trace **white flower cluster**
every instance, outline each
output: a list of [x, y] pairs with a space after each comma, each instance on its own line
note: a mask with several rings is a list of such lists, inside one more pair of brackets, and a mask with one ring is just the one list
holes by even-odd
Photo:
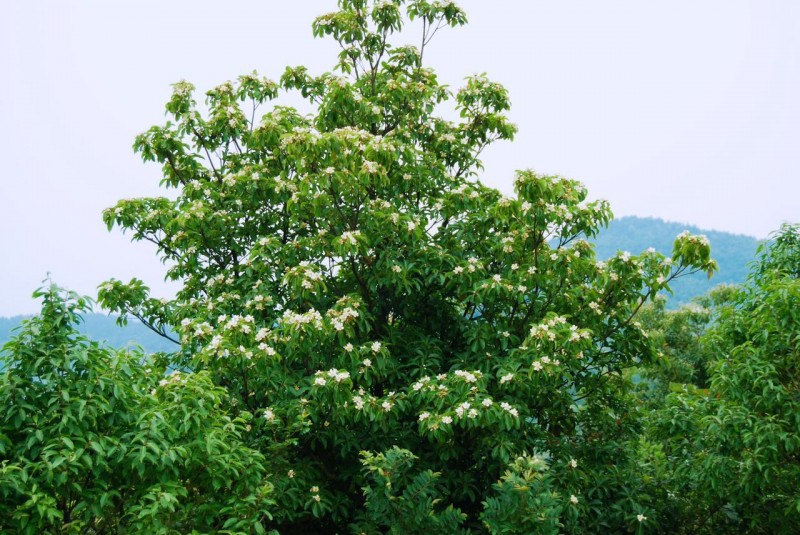
[[[466, 269], [469, 273], [473, 273], [477, 270], [483, 268], [483, 264], [475, 257], [469, 257], [467, 263]], [[464, 272], [465, 268], [461, 266], [456, 266], [452, 272], [456, 274], [460, 274]]]
[[[190, 324], [186, 327], [191, 326], [194, 328], [193, 335], [197, 337], [207, 336], [213, 332], [213, 327], [207, 322], [203, 322], [199, 324]], [[183, 326], [183, 320], [182, 323]]]
[[500, 405], [501, 408], [510, 414], [515, 417], [519, 417], [518, 409], [515, 408], [506, 402], [501, 402]]
[[691, 243], [700, 245], [705, 247], [709, 247], [710, 243], [708, 239], [705, 235], [693, 235], [687, 230], [685, 230], [676, 237], [677, 240], [685, 240]]
[[357, 245], [358, 239], [361, 235], [361, 233], [358, 229], [353, 231], [347, 231], [343, 232], [340, 238], [342, 244]]
[[255, 336], [255, 340], [259, 342], [261, 342], [268, 338], [271, 332], [270, 329], [266, 328], [267, 327], [262, 327], [262, 328], [258, 330]]
[[541, 371], [544, 369], [544, 365], [552, 365], [553, 367], [557, 367], [561, 364], [560, 360], [556, 359], [551, 359], [547, 356], [544, 356], [537, 360], [532, 363], [532, 367], [534, 371]]
[[334, 309], [328, 310], [327, 314], [329, 317], [332, 325], [336, 331], [342, 331], [346, 322], [350, 319], [354, 319], [359, 317], [359, 313], [356, 309], [359, 303], [355, 302], [352, 307], [346, 307], [340, 310]]
[[[590, 339], [590, 332], [587, 330], [580, 330], [576, 325], [568, 324], [566, 318], [562, 316], [556, 316], [543, 323], [533, 325], [530, 330], [530, 335], [535, 338], [540, 339], [546, 339], [553, 342], [561, 332], [569, 333], [568, 340], [571, 342], [576, 342], [582, 339]], [[596, 312], [600, 306], [593, 302], [588, 305]], [[568, 327], [565, 331], [563, 327]]]
[[374, 174], [379, 172], [380, 167], [377, 163], [367, 160], [365, 160], [362, 165], [362, 170], [369, 174]]
[[430, 377], [425, 376], [418, 381], [412, 384], [412, 388], [414, 391], [418, 391], [422, 389], [422, 388], [431, 381]]
[[229, 319], [225, 314], [218, 316], [217, 324], [222, 327], [223, 331], [235, 331], [237, 330], [245, 334], [247, 334], [251, 332], [254, 321], [253, 315], [240, 316], [242, 315], [232, 315]]
[[178, 370], [174, 370], [168, 377], [159, 381], [159, 386], [163, 387], [172, 384], [185, 384], [187, 378]]
[[459, 418], [463, 417], [466, 412], [467, 418], [473, 419], [477, 417], [479, 413], [476, 409], [471, 407], [471, 402], [465, 401], [455, 408], [455, 413]]
[[467, 383], [475, 383], [482, 375], [481, 371], [476, 370], [472, 372], [465, 371], [461, 370], [457, 370], [453, 372], [455, 376], [460, 377]]
[[312, 308], [310, 310], [304, 313], [300, 314], [290, 310], [285, 311], [282, 317], [282, 322], [287, 325], [294, 326], [313, 325], [316, 329], [321, 329], [323, 324], [321, 314], [316, 309]]
[[222, 337], [218, 334], [214, 336], [213, 337], [208, 345], [208, 348], [212, 350], [217, 350], [220, 346], [222, 342]]
[[263, 342], [258, 345], [258, 349], [262, 351], [268, 356], [274, 356], [276, 355], [276, 351], [274, 348]]
[[349, 372], [342, 370], [342, 371], [332, 368], [326, 372], [318, 371], [315, 374], [314, 384], [318, 386], [325, 386], [329, 380], [339, 383], [350, 378]]
[[313, 268], [308, 261], [301, 261], [298, 266], [288, 270], [286, 274], [286, 278], [293, 277], [301, 277], [302, 279], [301, 286], [305, 289], [310, 290], [314, 288], [314, 283], [319, 281], [323, 278], [321, 272], [314, 269]]

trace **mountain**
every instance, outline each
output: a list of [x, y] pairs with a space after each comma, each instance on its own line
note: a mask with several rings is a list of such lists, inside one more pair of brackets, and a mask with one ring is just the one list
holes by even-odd
[[754, 237], [718, 231], [703, 230], [691, 225], [665, 221], [660, 219], [629, 216], [613, 220], [608, 228], [602, 231], [595, 240], [597, 258], [604, 259], [614, 256], [618, 250], [625, 251], [637, 254], [651, 247], [668, 256], [671, 255], [674, 238], [685, 229], [694, 234], [705, 234], [711, 242], [712, 258], [716, 259], [719, 265], [719, 270], [710, 280], [703, 272], [677, 279], [671, 286], [675, 294], [669, 298], [668, 303], [671, 308], [690, 301], [694, 297], [705, 293], [718, 284], [739, 284], [745, 281], [748, 263], [752, 261], [759, 241]]
[[[92, 340], [98, 341], [115, 348], [124, 348], [133, 345], [140, 345], [148, 352], [154, 352], [175, 351], [178, 346], [162, 337], [154, 333], [137, 320], [130, 319], [127, 326], [123, 327], [116, 325], [116, 317], [103, 314], [83, 314], [83, 322], [78, 326], [78, 330]], [[13, 331], [23, 320], [31, 316], [16, 316], [9, 318], [0, 317], [0, 348], [14, 335]]]

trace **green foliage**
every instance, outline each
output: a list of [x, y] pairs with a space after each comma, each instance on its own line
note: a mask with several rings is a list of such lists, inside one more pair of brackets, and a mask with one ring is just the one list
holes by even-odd
[[[136, 345], [141, 347], [146, 353], [167, 352], [173, 352], [177, 348], [174, 343], [155, 333], [137, 320], [128, 321], [126, 326], [117, 325], [115, 317], [104, 314], [91, 312], [82, 314], [82, 322], [77, 327], [78, 332], [90, 339], [112, 348], [121, 349]], [[28, 319], [32, 316], [15, 316], [7, 318], [0, 318], [0, 348], [11, 339], [14, 333], [21, 325], [24, 320]]]
[[674, 524], [691, 533], [713, 533], [746, 531], [752, 533], [793, 533], [800, 518], [800, 465], [797, 454], [800, 447], [800, 412], [798, 362], [798, 340], [800, 336], [800, 251], [798, 226], [785, 225], [777, 235], [761, 249], [746, 286], [715, 310], [716, 321], [700, 340], [700, 352], [709, 354], [710, 386], [707, 396], [688, 393], [670, 395], [664, 408], [655, 414], [653, 438], [663, 440], [663, 450], [674, 470], [664, 472], [665, 482], [683, 503], [671, 511]]
[[[105, 283], [99, 300], [113, 311], [136, 316], [159, 330], [171, 328], [180, 334], [182, 348], [174, 363], [209, 375], [230, 394], [233, 414], [259, 414], [247, 437], [276, 465], [275, 486], [280, 499], [271, 526], [287, 533], [389, 530], [396, 532], [475, 530], [510, 532], [567, 525], [571, 531], [625, 530], [638, 512], [636, 467], [626, 446], [638, 429], [635, 406], [621, 371], [652, 359], [647, 338], [633, 318], [643, 303], [684, 273], [715, 270], [705, 238], [679, 235], [671, 259], [652, 251], [597, 261], [589, 241], [612, 217], [606, 202], [586, 202], [587, 190], [577, 181], [521, 170], [515, 179], [516, 198], [506, 198], [476, 180], [482, 150], [493, 141], [513, 138], [516, 129], [504, 116], [510, 105], [506, 90], [480, 74], [453, 93], [422, 61], [425, 48], [439, 28], [464, 24], [465, 15], [453, 2], [341, 0], [339, 11], [317, 18], [314, 35], [334, 37], [343, 48], [333, 73], [312, 76], [304, 67], [288, 68], [277, 83], [252, 73], [206, 92], [207, 114], [200, 112], [190, 83], [178, 82], [166, 109], [171, 120], [138, 136], [134, 148], [147, 161], [160, 162], [170, 197], [124, 200], [104, 213], [105, 222], [156, 244], [172, 278], [184, 284], [170, 303], [152, 299], [140, 281]], [[277, 105], [256, 121], [253, 112], [276, 97], [279, 90], [296, 91], [316, 105], [316, 114], [308, 116]], [[535, 451], [546, 452], [554, 466], [579, 459], [581, 475], [546, 477], [524, 464]], [[421, 49], [391, 43], [410, 20], [422, 26]], [[460, 119], [453, 123], [436, 115], [437, 106], [450, 100]], [[525, 479], [536, 490], [516, 497], [514, 484]]]
[[0, 392], [5, 402], [0, 410], [0, 529], [16, 533], [65, 533], [110, 532], [185, 533], [193, 529], [250, 533], [269, 512], [271, 485], [265, 481], [264, 457], [240, 441], [248, 426], [246, 413], [232, 420], [226, 414], [227, 395], [212, 383], [208, 373], [168, 375], [144, 354], [108, 349], [81, 336], [76, 329], [81, 313], [89, 311], [89, 301], [51, 286], [34, 294], [43, 300], [41, 315], [25, 321], [19, 333], [4, 347]]
[[666, 310], [666, 299], [660, 297], [644, 307], [640, 316], [640, 320], [658, 354], [655, 365], [638, 371], [656, 382], [645, 385], [655, 393], [659, 393], [658, 402], [663, 401], [663, 396], [667, 391], [684, 388], [706, 390], [709, 382], [709, 364], [716, 359], [717, 353], [710, 348], [703, 338], [708, 329], [717, 321], [718, 311], [725, 305], [735, 302], [739, 297], [739, 288], [727, 285], [718, 285], [706, 295], [694, 299], [692, 303], [675, 310]]
[[371, 533], [384, 532], [400, 534], [421, 532], [450, 534], [459, 532], [459, 526], [465, 518], [464, 514], [456, 510], [452, 506], [438, 507], [442, 500], [443, 493], [438, 481], [440, 475], [429, 470], [413, 471], [416, 458], [411, 452], [394, 447], [382, 453], [361, 452], [362, 462], [365, 468], [367, 485], [363, 490], [365, 499], [363, 519], [353, 526], [354, 531]]
[[553, 482], [548, 473], [548, 464], [545, 459], [536, 455], [532, 456], [524, 455], [519, 457], [512, 463], [498, 482], [493, 485], [494, 495], [488, 497], [484, 503], [484, 512], [481, 517], [490, 533], [530, 533], [553, 534], [559, 533], [563, 525], [560, 521], [564, 508], [573, 508], [579, 504], [570, 502], [565, 503], [553, 489]]
[[693, 233], [706, 235], [713, 245], [714, 257], [719, 265], [719, 271], [711, 280], [703, 273], [698, 273], [682, 278], [671, 285], [672, 293], [667, 294], [667, 308], [674, 309], [681, 305], [687, 304], [707, 293], [717, 284], [736, 285], [744, 283], [748, 272], [747, 266], [754, 258], [759, 242], [753, 237], [703, 229], [653, 218], [626, 216], [614, 220], [593, 241], [596, 245], [596, 255], [600, 259], [614, 256], [620, 250], [637, 251], [652, 247], [658, 250], [670, 250], [675, 235], [686, 229]]

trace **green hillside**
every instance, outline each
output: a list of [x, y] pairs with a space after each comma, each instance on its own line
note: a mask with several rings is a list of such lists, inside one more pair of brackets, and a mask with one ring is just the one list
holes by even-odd
[[[122, 348], [132, 345], [140, 345], [149, 352], [174, 351], [177, 346], [173, 343], [154, 333], [142, 324], [136, 320], [130, 320], [127, 326], [121, 327], [116, 324], [116, 317], [97, 313], [83, 315], [84, 322], [80, 325], [78, 330], [93, 340], [99, 341], [111, 347]], [[8, 318], [0, 317], [0, 348], [13, 336], [13, 331], [22, 321], [31, 316], [16, 316]]]
[[606, 230], [602, 231], [595, 241], [597, 257], [603, 259], [612, 256], [619, 250], [637, 253], [652, 247], [666, 255], [671, 254], [674, 238], [685, 230], [695, 234], [705, 234], [711, 242], [712, 255], [719, 263], [719, 271], [709, 280], [705, 274], [699, 273], [679, 279], [671, 286], [675, 294], [669, 300], [670, 308], [688, 302], [694, 297], [705, 293], [714, 286], [724, 283], [729, 284], [739, 284], [744, 282], [747, 272], [747, 266], [753, 259], [759, 241], [754, 237], [717, 231], [704, 230], [694, 226], [664, 221], [660, 219], [629, 216], [614, 220]]

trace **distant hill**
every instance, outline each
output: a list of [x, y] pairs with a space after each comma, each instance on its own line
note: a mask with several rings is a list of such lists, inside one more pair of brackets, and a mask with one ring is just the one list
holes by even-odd
[[[133, 345], [140, 345], [148, 352], [176, 351], [177, 345], [154, 333], [137, 320], [129, 320], [127, 327], [120, 327], [116, 325], [116, 317], [96, 313], [83, 315], [83, 323], [78, 326], [78, 330], [93, 340], [101, 342], [110, 347], [123, 348]], [[0, 317], [0, 349], [13, 335], [13, 329], [19, 326], [22, 321], [31, 316], [17, 316], [9, 318]]]
[[671, 308], [688, 302], [694, 297], [705, 293], [714, 286], [724, 283], [737, 284], [744, 282], [747, 272], [747, 264], [752, 261], [759, 241], [754, 237], [717, 231], [703, 230], [691, 225], [664, 221], [660, 219], [629, 216], [613, 220], [608, 229], [603, 230], [595, 241], [597, 258], [603, 259], [613, 256], [618, 250], [627, 251], [637, 254], [651, 247], [668, 256], [671, 255], [674, 238], [685, 229], [694, 234], [705, 234], [711, 242], [712, 257], [719, 263], [719, 271], [709, 280], [705, 274], [700, 273], [680, 278], [671, 285], [675, 295], [670, 297], [668, 302]]

